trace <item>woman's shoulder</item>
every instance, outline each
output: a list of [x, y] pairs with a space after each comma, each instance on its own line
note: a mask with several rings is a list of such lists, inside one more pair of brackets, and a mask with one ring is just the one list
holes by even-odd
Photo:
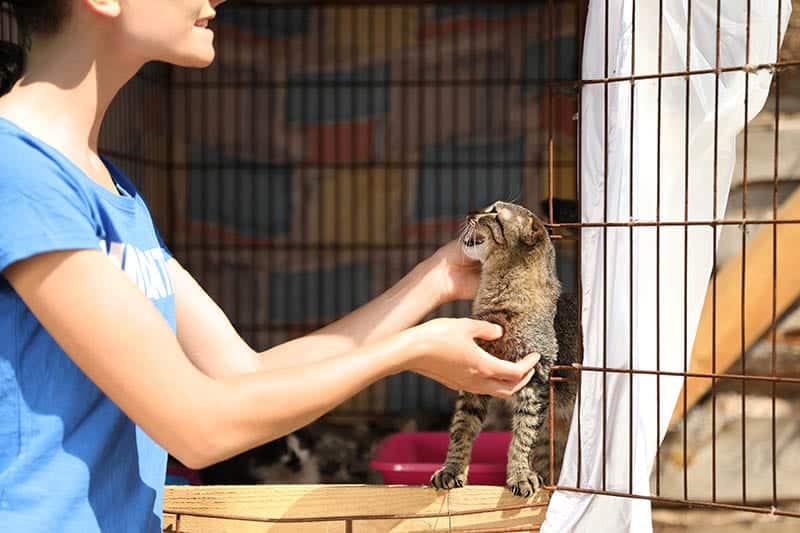
[[31, 135], [14, 123], [0, 116], [0, 153], [4, 155], [0, 160], [0, 181], [4, 181], [8, 185], [8, 181], [20, 177], [24, 177], [26, 182], [30, 185], [34, 183], [41, 174], [57, 173], [62, 171], [53, 149]]

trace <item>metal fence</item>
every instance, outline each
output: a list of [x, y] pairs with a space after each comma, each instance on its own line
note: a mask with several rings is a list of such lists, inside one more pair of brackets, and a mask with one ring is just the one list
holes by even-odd
[[[640, 227], [721, 228], [738, 247], [739, 358], [731, 369], [717, 364], [718, 284], [724, 265], [715, 253], [711, 290], [711, 370], [674, 372], [586, 366], [559, 368], [557, 379], [579, 379], [584, 373], [678, 376], [686, 383], [707, 382], [708, 393], [685, 394], [675, 425], [683, 479], [682, 496], [665, 496], [661, 488], [663, 453], [655, 460], [654, 496], [581, 487], [562, 487], [551, 478], [549, 488], [798, 517], [800, 513], [784, 508], [779, 476], [776, 405], [800, 379], [782, 372], [780, 326], [791, 313], [796, 294], [778, 281], [793, 244], [778, 233], [800, 222], [800, 216], [780, 216], [797, 183], [798, 166], [787, 160], [797, 150], [780, 141], [800, 108], [797, 102], [799, 54], [770, 64], [715, 65], [709, 68], [581, 80], [580, 71], [586, 3], [548, 1], [520, 2], [227, 2], [215, 23], [218, 57], [212, 67], [199, 71], [149, 65], [116, 101], [103, 132], [103, 147], [142, 187], [171, 250], [229, 314], [235, 326], [253, 346], [264, 349], [324, 325], [385, 290], [440, 245], [454, 237], [465, 212], [498, 199], [515, 200], [540, 214], [554, 231], [563, 289], [580, 294], [579, 232], [590, 227], [622, 231]], [[753, 180], [754, 159], [764, 160], [766, 151], [748, 152], [754, 135], [743, 117], [743, 177], [730, 194], [740, 201], [739, 212], [702, 221], [580, 222], [580, 93], [584, 87], [650, 80], [684, 79], [688, 87], [694, 77], [749, 71], [774, 70], [772, 95], [763, 116], [770, 113], [769, 180]], [[451, 410], [451, 396], [435, 383], [408, 373], [379, 383], [344, 405], [341, 411], [368, 415]], [[741, 396], [741, 502], [718, 499], [717, 396], [732, 389]], [[770, 457], [761, 463], [771, 471], [771, 496], [760, 502], [747, 497], [747, 390], [764, 383], [770, 407]], [[692, 403], [701, 397], [711, 403], [711, 498], [690, 498], [687, 419]], [[772, 234], [767, 250], [771, 291], [757, 296], [771, 301], [765, 327], [758, 331], [747, 325], [749, 229], [761, 227]], [[747, 360], [759, 339], [768, 343], [767, 370], [748, 367]], [[461, 303], [438, 310], [437, 315], [467, 315], [469, 306]], [[0, 38], [15, 35], [6, 15], [1, 16]]]
[[[211, 68], [201, 71], [175, 69], [172, 73], [172, 176], [177, 193], [168, 240], [178, 256], [228, 312], [239, 331], [255, 346], [267, 347], [316, 329], [382, 292], [443, 243], [454, 238], [466, 212], [499, 199], [515, 199], [543, 214], [574, 222], [576, 86], [550, 87], [548, 80], [577, 80], [579, 10], [574, 3], [450, 3], [228, 2], [216, 20], [218, 58]], [[450, 410], [453, 398], [442, 387], [420, 376], [405, 374], [384, 380], [350, 401], [338, 411], [371, 414]], [[560, 269], [567, 290], [576, 291], [576, 242], [559, 242]], [[468, 303], [440, 309], [436, 315], [469, 315]]]

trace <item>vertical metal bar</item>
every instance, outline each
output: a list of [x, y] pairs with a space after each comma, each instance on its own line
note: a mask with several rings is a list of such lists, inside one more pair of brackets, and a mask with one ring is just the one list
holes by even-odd
[[[224, 69], [218, 67], [212, 69], [215, 73], [212, 85], [214, 89], [214, 112], [216, 123], [215, 131], [210, 134], [214, 137], [214, 148], [215, 160], [210, 169], [212, 175], [211, 179], [215, 182], [218, 196], [211, 199], [211, 209], [216, 211], [216, 217], [211, 216], [213, 221], [205, 254], [209, 258], [211, 265], [211, 275], [217, 277], [218, 295], [225, 313], [231, 313], [230, 296], [227, 284], [228, 278], [226, 269], [227, 259], [221, 260], [228, 252], [223, 249], [224, 245], [223, 238], [228, 222], [225, 216], [226, 193], [223, 175], [230, 164], [232, 172], [236, 173], [236, 153], [231, 158], [230, 163], [225, 161], [228, 155], [225, 151], [228, 139], [224, 121], [229, 114], [223, 95], [226, 84], [222, 74]], [[238, 24], [238, 16], [231, 19], [233, 24]], [[238, 71], [238, 65], [234, 62], [233, 69]], [[227, 50], [229, 45], [225, 44], [221, 47]], [[233, 222], [232, 216], [229, 222]]]
[[[257, 48], [253, 48], [251, 62], [251, 77], [254, 88], [251, 104], [250, 141], [250, 152], [252, 160], [256, 161], [256, 154], [262, 150], [261, 130], [265, 128], [271, 133], [273, 125], [272, 105], [265, 105], [266, 119], [263, 124], [258, 120], [262, 94], [268, 98], [275, 98], [272, 94], [268, 95], [264, 94], [265, 89], [259, 87], [260, 78], [257, 67], [256, 57], [263, 57], [266, 61], [266, 71], [272, 74], [272, 45], [268, 53], [263, 56], [257, 52]], [[257, 238], [250, 239], [248, 248], [250, 260], [249, 265], [253, 272], [253, 286], [250, 291], [250, 320], [252, 325], [249, 331], [251, 342], [256, 351], [261, 351], [267, 347], [261, 345], [261, 335], [258, 309], [259, 305], [268, 305], [260, 300], [259, 279], [260, 265], [257, 266]], [[251, 170], [250, 184], [249, 212], [255, 227], [257, 223], [257, 208], [259, 200], [258, 173], [259, 166], [254, 165]], [[253, 14], [256, 21], [261, 24], [262, 19], [267, 19], [262, 23], [268, 28], [271, 8], [257, 9]], [[271, 134], [265, 148], [267, 161], [272, 162], [272, 147]]]
[[[333, 179], [329, 171], [321, 164], [322, 156], [326, 150], [325, 136], [321, 134], [317, 136], [317, 144], [313, 148], [316, 152], [313, 165], [317, 178], [318, 211], [317, 230], [317, 250], [318, 254], [317, 279], [317, 323], [322, 324], [325, 320], [325, 311], [326, 295], [334, 289], [325, 286], [325, 280], [324, 271], [334, 253], [333, 243], [326, 232], [329, 227], [327, 220], [329, 215], [326, 203], [326, 181]], [[323, 67], [327, 59], [324, 38], [327, 11], [334, 8], [321, 3], [312, 7], [316, 27], [313, 35], [308, 38], [317, 40], [316, 61], [316, 107], [319, 121], [325, 105], [324, 96], [325, 87], [324, 83]], [[304, 56], [301, 66], [302, 72], [309, 73], [309, 64]], [[309, 76], [308, 86], [303, 89], [314, 87], [314, 83]], [[309, 128], [310, 117], [305, 117], [305, 128]], [[303, 101], [314, 93], [303, 93]], [[334, 190], [330, 190], [331, 198]]]
[[[344, 96], [342, 92], [346, 85], [342, 72], [343, 65], [341, 35], [341, 26], [346, 6], [331, 5], [331, 12], [326, 20], [335, 21], [332, 25], [333, 42], [329, 44], [333, 55], [332, 74], [333, 80], [331, 84], [333, 105], [338, 106], [344, 103]], [[332, 271], [335, 298], [334, 315], [331, 319], [335, 320], [338, 316], [338, 312], [344, 301], [344, 296], [345, 289], [339, 281], [337, 273], [341, 271], [344, 275], [344, 237], [343, 224], [346, 213], [335, 211], [331, 213], [332, 219], [334, 240], [334, 258]], [[334, 206], [342, 206], [344, 201], [342, 189], [343, 167], [339, 162], [343, 152], [342, 145], [343, 137], [337, 134], [333, 140], [334, 151], [332, 164], [325, 161], [322, 164], [333, 171]], [[338, 115], [335, 119], [334, 126], [338, 127], [341, 123]]]
[[[771, 333], [771, 375], [774, 379], [777, 375], [776, 361], [777, 297], [777, 226], [774, 222], [777, 218], [778, 202], [779, 147], [780, 115], [780, 70], [775, 69], [774, 73], [775, 101], [775, 109], [773, 171], [772, 240], [772, 300]], [[772, 478], [772, 506], [777, 507], [777, 473], [776, 426], [776, 382], [772, 380], [771, 389], [771, 456]], [[776, 63], [780, 62], [782, 0], [778, 0], [778, 8], [776, 24]]]
[[[237, 39], [234, 43], [235, 71], [234, 78], [235, 82], [231, 88], [234, 95], [233, 102], [233, 127], [234, 177], [233, 195], [234, 211], [232, 222], [236, 233], [247, 235], [248, 231], [245, 227], [243, 215], [243, 201], [241, 193], [243, 187], [242, 172], [242, 160], [245, 156], [243, 148], [240, 130], [242, 117], [242, 93], [245, 89], [243, 73], [243, 58], [241, 40]], [[243, 319], [241, 304], [242, 276], [235, 272], [233, 281], [234, 287], [232, 306], [231, 310], [234, 324], [240, 332]], [[237, 271], [244, 263], [241, 253], [241, 244], [235, 240], [231, 240], [231, 260], [235, 263]], [[251, 15], [252, 7], [247, 6], [237, 9], [235, 18], [237, 26], [241, 28], [244, 24], [245, 20], [242, 15]], [[252, 156], [248, 155], [248, 167], [252, 169], [253, 161]], [[223, 172], [220, 172], [220, 179], [224, 180]], [[221, 264], [228, 262], [226, 258]], [[256, 235], [251, 230], [250, 235]], [[219, 92], [222, 96], [222, 87]], [[225, 210], [223, 204], [221, 211]], [[228, 247], [223, 242], [222, 246]]]
[[[530, 17], [526, 16], [523, 20], [520, 35], [520, 48], [525, 54], [530, 43]], [[528, 103], [524, 100], [520, 100], [523, 107], [521, 114], [521, 131], [524, 132], [525, 140], [525, 147], [529, 144], [528, 135], [533, 136], [528, 121]], [[527, 181], [525, 177], [525, 167], [523, 163], [523, 177], [520, 184], [521, 190], [520, 198], [522, 205], [526, 205], [528, 199], [526, 196], [528, 187], [526, 187]], [[534, 91], [538, 91], [540, 81], [528, 79], [524, 69], [521, 73], [522, 82], [528, 86], [534, 85]], [[540, 199], [540, 191], [537, 189], [535, 193], [536, 202], [538, 203]], [[538, 139], [534, 138], [538, 147]], [[531, 98], [527, 94], [526, 92], [526, 98]], [[525, 149], [523, 147], [523, 154], [525, 154]]]
[[[300, 208], [300, 216], [289, 215], [290, 227], [296, 220], [299, 227], [292, 232], [300, 237], [300, 242], [294, 253], [302, 257], [302, 268], [307, 269], [307, 275], [302, 277], [305, 281], [298, 304], [302, 318], [305, 322], [304, 335], [312, 322], [316, 328], [320, 322], [311, 302], [314, 292], [313, 283], [316, 278], [312, 268], [315, 264], [317, 272], [321, 268], [311, 236], [311, 226], [313, 219], [308, 210]], [[291, 177], [292, 182], [288, 188], [290, 197], [287, 201], [290, 207], [290, 214], [295, 212], [294, 202], [298, 197], [296, 192], [299, 188], [300, 195], [304, 195], [308, 185], [309, 169], [305, 163], [296, 166]], [[309, 63], [307, 46], [308, 42], [308, 34], [298, 38], [296, 48], [290, 45], [292, 37], [288, 38], [286, 43], [287, 57], [298, 58], [302, 69], [302, 79], [307, 79], [308, 71], [306, 67]], [[308, 135], [299, 135], [300, 152], [303, 157], [309, 157]], [[279, 9], [286, 13], [289, 20], [295, 19], [296, 11], [302, 10], [304, 6], [280, 6]], [[300, 123], [307, 128], [308, 120], [307, 105], [302, 105]], [[280, 163], [287, 165], [291, 164], [292, 159], [287, 148], [287, 153]], [[301, 95], [304, 103], [307, 96], [307, 87], [303, 85]], [[321, 194], [318, 199], [322, 202]]]
[[[687, 12], [686, 61], [685, 100], [685, 114], [684, 119], [685, 123], [684, 156], [684, 222], [684, 226], [683, 305], [683, 373], [688, 372], [688, 326], [687, 322], [688, 300], [688, 209], [689, 203], [688, 199], [689, 187], [689, 139], [691, 64], [691, 38], [692, 2], [689, 0]], [[687, 499], [688, 490], [687, 439], [688, 435], [687, 420], [687, 400], [685, 392], [683, 398], [683, 481], [684, 499]], [[684, 374], [683, 381], [683, 391], [687, 390], [687, 378]]]
[[[742, 218], [744, 222], [742, 229], [742, 265], [741, 288], [741, 327], [740, 331], [741, 353], [741, 374], [746, 376], [745, 312], [746, 301], [746, 253], [747, 245], [746, 241], [748, 232], [747, 219], [748, 150], [748, 119], [749, 97], [749, 73], [745, 72], [744, 120], [743, 147]], [[741, 435], [742, 455], [742, 500], [744, 506], [747, 502], [746, 491], [746, 481], [747, 477], [746, 466], [746, 404], [747, 384], [746, 380], [742, 380], [742, 396], [741, 400], [742, 418], [742, 431]], [[749, 65], [750, 57], [751, 1], [748, 0], [747, 5], [746, 24], [745, 63]]]
[[[369, 227], [367, 238], [367, 248], [370, 252], [370, 266], [375, 268], [376, 274], [370, 276], [370, 295], [379, 293], [390, 284], [385, 283], [373, 292], [373, 279], [377, 279], [378, 258], [382, 259], [384, 266], [386, 266], [386, 252], [387, 248], [383, 248], [383, 256], [380, 255], [380, 251], [376, 228], [378, 223], [377, 216], [381, 208], [378, 203], [375, 169], [377, 168], [377, 151], [378, 143], [376, 138], [372, 146], [372, 150], [368, 158], [368, 200], [371, 206], [369, 217], [367, 223]], [[384, 199], [383, 213], [384, 231], [386, 235], [383, 244], [388, 244], [388, 230], [390, 218], [389, 188], [388, 175], [385, 174], [383, 191]], [[384, 58], [390, 54], [390, 35], [393, 30], [390, 24], [390, 6], [384, 6], [382, 13], [384, 20], [385, 37]], [[372, 23], [370, 28], [369, 41], [368, 64], [375, 65], [377, 57], [377, 42], [375, 30], [376, 24]], [[373, 384], [369, 389], [369, 395], [364, 397], [367, 402], [366, 409], [378, 413], [377, 402], [377, 386]], [[370, 6], [370, 20], [377, 20], [374, 9]], [[390, 95], [389, 80], [385, 80], [387, 84], [384, 89]], [[373, 91], [378, 91], [378, 85], [376, 81], [373, 85]], [[374, 127], [371, 135], [375, 134]], [[387, 71], [387, 76], [391, 75]]]
[[[419, 151], [424, 144], [426, 120], [425, 107], [426, 91], [429, 86], [425, 77], [425, 66], [426, 56], [424, 52], [425, 39], [422, 31], [418, 28], [417, 35], [417, 45], [418, 71], [417, 86], [419, 90], [418, 113], [418, 135], [415, 150]], [[412, 264], [418, 263], [425, 254], [423, 239], [423, 212], [420, 206], [422, 199], [417, 196], [416, 200], [418, 212], [415, 235], [415, 253]], [[409, 408], [408, 397], [412, 388], [415, 384], [415, 379], [406, 372], [403, 376], [402, 390], [403, 408]], [[421, 184], [422, 176], [422, 162], [418, 160], [416, 176], [416, 195], [420, 194], [422, 190]], [[418, 26], [424, 24], [425, 10], [425, 0], [418, 0], [419, 19]]]
[[167, 67], [167, 77], [165, 89], [167, 93], [167, 139], [166, 144], [167, 198], [168, 244], [175, 258], [183, 259], [177, 245], [178, 211], [175, 158], [176, 154], [175, 132], [176, 128], [175, 123], [176, 106], [175, 99], [176, 84], [175, 73], [177, 67], [171, 65]]
[[[662, 95], [663, 53], [663, 0], [659, 0], [658, 54], [657, 105], [656, 187], [656, 318], [656, 371], [660, 372], [660, 358], [661, 354], [660, 345], [660, 308], [661, 298], [660, 283], [661, 279], [660, 262], [661, 229], [660, 225], [661, 205], [661, 167], [662, 145], [661, 141], [662, 113]], [[655, 461], [656, 475], [656, 495], [660, 497], [661, 481], [660, 457], [661, 427], [660, 390], [661, 376], [656, 375], [656, 455]]]
[[547, 102], [548, 130], [547, 134], [548, 160], [547, 176], [548, 184], [548, 220], [551, 226], [554, 222], [553, 204], [554, 186], [554, 128], [553, 124], [555, 111], [553, 103], [553, 89], [555, 57], [554, 10], [553, 0], [548, 0], [548, 38], [547, 81], [546, 89], [547, 91]]
[[[467, 131], [474, 135], [477, 130], [477, 125], [476, 111], [479, 99], [476, 96], [478, 86], [475, 83], [475, 76], [472, 76], [472, 83], [468, 85], [470, 108], [467, 118]], [[483, 207], [477, 204], [475, 193], [475, 174], [479, 164], [485, 164], [485, 162], [476, 163], [474, 150], [469, 156], [470, 164], [466, 173], [468, 178], [467, 189], [467, 196], [472, 209]], [[471, 2], [470, 23], [470, 46], [469, 48], [471, 60], [476, 61], [476, 42], [475, 17], [477, 16], [475, 10], [475, 4]], [[456, 86], [449, 87], [453, 95], [453, 127], [454, 131], [458, 131], [460, 115], [458, 109], [459, 92]], [[485, 102], [486, 108], [490, 107], [488, 102]], [[474, 138], [470, 136], [470, 141]]]
[[[716, 25], [715, 93], [714, 126], [713, 180], [712, 219], [716, 222], [718, 215], [718, 162], [719, 140], [719, 102], [721, 55], [721, 0], [717, 0]], [[712, 274], [712, 373], [717, 373], [716, 348], [717, 316], [717, 253], [718, 227], [713, 225]], [[716, 443], [716, 378], [712, 378], [711, 385], [712, 433], [712, 501], [716, 502], [716, 471], [717, 448]]]
[[[356, 161], [358, 137], [358, 121], [362, 119], [356, 114], [357, 96], [361, 89], [365, 84], [354, 76], [349, 87], [343, 86], [343, 91], [349, 91], [350, 107], [354, 115], [349, 118], [351, 126], [350, 131], [350, 145], [346, 151], [338, 155], [337, 160], [345, 163], [344, 156], [350, 157], [350, 164], [338, 164], [344, 173], [349, 173], [345, 180], [350, 182], [350, 198], [348, 199], [350, 207], [350, 230], [347, 260], [349, 267], [349, 290], [347, 294], [348, 304], [344, 307], [345, 313], [355, 307], [355, 300], [354, 296], [357, 284], [355, 251], [361, 242], [359, 227], [359, 205], [362, 195], [358, 182], [358, 165]], [[350, 66], [351, 72], [358, 72], [360, 68], [358, 49], [359, 34], [358, 19], [359, 11], [365, 7], [357, 5], [339, 7], [343, 12], [340, 20], [346, 20], [345, 14], [348, 9], [351, 23], [350, 32], [351, 37]], [[371, 109], [372, 97], [375, 90], [374, 78], [368, 75], [366, 86], [368, 109]], [[358, 394], [349, 403], [353, 411], [360, 411], [364, 395]], [[368, 115], [367, 121], [372, 118]]]
[[[447, 212], [444, 201], [447, 181], [447, 170], [451, 171], [453, 190], [457, 187], [456, 183], [457, 153], [456, 147], [457, 139], [452, 139], [454, 146], [448, 162], [441, 157], [441, 150], [437, 150], [434, 160], [435, 168], [434, 174], [433, 201], [434, 223], [430, 231], [430, 243], [437, 243], [442, 241], [443, 229], [448, 222], [451, 214]], [[445, 102], [443, 96], [445, 88], [445, 83], [450, 87], [456, 87], [456, 61], [450, 63], [450, 80], [445, 82], [444, 66], [446, 40], [445, 33], [437, 31], [435, 35], [435, 63], [433, 88], [435, 109], [434, 120], [435, 143], [439, 143], [446, 137], [443, 135], [444, 111]], [[413, 381], [415, 397], [414, 407], [420, 410], [425, 404], [425, 391], [429, 385], [426, 381], [416, 377]], [[457, 31], [450, 32], [451, 57], [455, 57], [458, 52]], [[424, 249], [424, 257], [428, 256], [432, 250], [427, 245]], [[434, 310], [434, 316], [442, 316], [442, 308]], [[457, 105], [455, 97], [451, 105]], [[468, 33], [465, 38], [471, 39]], [[469, 113], [475, 113], [473, 108]]]
[[[282, 307], [278, 315], [284, 317], [285, 323], [272, 325], [273, 343], [278, 344], [285, 341], [287, 337], [293, 334], [295, 326], [292, 322], [290, 311], [295, 291], [290, 277], [293, 269], [292, 258], [295, 252], [285, 248], [279, 253], [275, 253], [277, 260], [273, 269], [282, 271], [287, 275], [286, 299], [276, 303]], [[269, 178], [270, 213], [278, 213], [278, 207], [286, 200], [280, 197], [281, 188], [279, 179], [273, 176]], [[290, 46], [283, 45], [283, 79], [289, 81], [294, 60]], [[276, 16], [278, 28], [288, 26], [290, 19], [292, 6], [278, 6]], [[276, 244], [277, 240], [277, 234], [280, 228], [278, 221], [274, 216], [269, 216], [269, 232], [272, 251], [277, 252], [279, 248]], [[289, 91], [298, 90], [305, 100], [305, 90], [309, 82], [302, 75], [298, 77], [302, 81], [295, 86], [291, 84], [287, 85], [287, 97]], [[284, 143], [282, 161], [291, 161], [291, 155], [288, 143]], [[298, 71], [304, 74], [307, 72], [307, 65], [301, 64]], [[289, 137], [291, 133], [287, 125], [284, 126], [285, 136]], [[307, 121], [300, 126], [307, 128]], [[304, 112], [301, 112], [301, 119], [305, 118]], [[304, 130], [303, 135], [308, 134]]]
[[[634, 285], [633, 281], [634, 271], [634, 229], [631, 225], [629, 229], [629, 368], [634, 370], [634, 324], [633, 320], [634, 306]], [[630, 82], [630, 126], [629, 185], [629, 220], [633, 220], [634, 186], [634, 139], [635, 117], [635, 82]], [[633, 457], [634, 453], [633, 442], [633, 414], [634, 404], [633, 400], [634, 386], [634, 375], [630, 372], [629, 380], [629, 493], [633, 494]], [[631, 6], [632, 14], [631, 37], [631, 76], [635, 76], [636, 44], [636, 1], [632, 0]]]
[[[193, 215], [190, 210], [190, 199], [194, 169], [191, 139], [194, 137], [194, 115], [190, 110], [196, 94], [197, 88], [192, 86], [184, 68], [176, 71], [180, 76], [184, 96], [182, 104], [183, 124], [183, 135], [182, 144], [185, 187], [183, 202], [184, 210], [182, 215], [183, 227], [183, 238], [185, 267], [197, 277], [197, 271], [195, 267], [193, 238], [191, 230]], [[200, 283], [204, 284], [203, 279], [199, 278]], [[204, 114], [201, 112], [201, 121]]]
[[550, 458], [549, 463], [549, 470], [550, 486], [556, 486], [555, 473], [555, 452], [554, 439], [555, 425], [554, 386], [554, 382], [551, 378], [549, 382], [549, 454]]
[[[575, 78], [578, 82], [577, 90], [576, 165], [576, 187], [577, 221], [582, 220], [582, 124], [582, 67], [581, 60], [583, 52], [583, 41], [585, 17], [582, 7], [585, 3], [575, 0], [576, 26], [576, 67]], [[577, 394], [576, 398], [577, 406], [577, 435], [578, 439], [577, 454], [577, 468], [576, 485], [579, 489], [581, 485], [582, 450], [581, 405], [582, 373], [578, 371], [577, 376]], [[583, 304], [582, 271], [582, 231], [579, 227], [577, 233], [578, 237], [577, 250], [577, 296], [579, 317], [577, 326], [582, 332]], [[582, 344], [578, 349], [583, 352]], [[583, 334], [578, 337], [583, 341]]]
[[[383, 163], [384, 225], [383, 246], [383, 275], [382, 290], [391, 286], [391, 264], [393, 236], [391, 230], [391, 221], [396, 220], [402, 220], [402, 214], [393, 212], [392, 192], [393, 188], [393, 172], [387, 163], [391, 153], [388, 132], [386, 131], [390, 128], [388, 114], [384, 126], [383, 147], [382, 151]], [[384, 10], [385, 24], [384, 58], [389, 57], [392, 53], [392, 32], [396, 31], [392, 20], [395, 8], [394, 6], [387, 6]], [[370, 402], [377, 414], [384, 412], [386, 406], [377, 404], [379, 397], [377, 387], [371, 387], [373, 394]], [[373, 62], [377, 55], [377, 40], [373, 29], [371, 36], [371, 54]], [[386, 89], [391, 96], [392, 84], [396, 72], [389, 74], [391, 79], [387, 80]], [[378, 168], [378, 153], [373, 153], [371, 158], [373, 167]], [[397, 105], [390, 97], [390, 105]], [[377, 242], [373, 245], [377, 246]]]
[[[201, 192], [200, 199], [201, 203], [200, 210], [201, 214], [197, 226], [200, 232], [199, 239], [199, 276], [201, 285], [208, 283], [207, 270], [209, 215], [209, 168], [208, 147], [210, 134], [209, 129], [208, 113], [202, 112], [200, 116], [200, 143], [192, 148], [192, 161], [196, 158], [198, 149], [200, 153], [200, 167], [199, 171]], [[209, 81], [208, 69], [203, 69], [200, 73], [201, 85], [200, 89], [201, 95], [201, 109], [205, 110], [209, 109]]]
[[[609, 106], [609, 82], [603, 82], [604, 93], [604, 175], [603, 198], [603, 220], [604, 224], [608, 223], [608, 182], [609, 170], [608, 165], [609, 161], [608, 148], [609, 120], [608, 114]], [[607, 330], [608, 322], [607, 318], [608, 293], [607, 289], [608, 275], [608, 253], [607, 249], [608, 241], [608, 227], [603, 225], [603, 359], [602, 367], [607, 369]], [[606, 468], [607, 456], [606, 451], [607, 429], [607, 374], [604, 370], [603, 374], [602, 401], [603, 406], [602, 425], [602, 490], [606, 490]], [[609, 78], [609, 1], [605, 1], [604, 77]]]
[[[402, 118], [398, 125], [400, 138], [397, 160], [399, 167], [393, 167], [395, 152], [391, 150], [387, 150], [387, 161], [385, 165], [385, 171], [387, 175], [391, 173], [393, 168], [398, 168], [400, 177], [400, 185], [399, 242], [400, 246], [399, 251], [394, 257], [401, 269], [405, 270], [408, 260], [407, 255], [410, 248], [406, 230], [408, 223], [414, 220], [415, 216], [411, 211], [413, 207], [409, 197], [409, 190], [412, 184], [409, 178], [411, 163], [409, 156], [408, 141], [409, 126], [408, 121], [411, 115], [408, 102], [408, 93], [412, 91], [409, 63], [410, 35], [409, 24], [410, 14], [400, 7], [401, 19], [401, 44], [400, 59], [402, 68], [399, 104]], [[418, 23], [420, 18], [419, 5], [413, 11]], [[403, 384], [403, 373], [393, 379]], [[418, 123], [418, 134], [421, 134], [422, 128]], [[387, 138], [392, 137], [387, 126]], [[391, 403], [391, 398], [387, 393], [387, 403]], [[390, 392], [394, 392], [394, 388], [387, 388]], [[390, 274], [394, 280], [394, 271]]]

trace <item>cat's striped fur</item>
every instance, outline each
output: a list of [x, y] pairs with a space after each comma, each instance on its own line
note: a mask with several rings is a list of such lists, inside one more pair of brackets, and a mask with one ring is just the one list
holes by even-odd
[[[498, 357], [516, 361], [535, 351], [541, 355], [535, 374], [526, 386], [507, 400], [512, 413], [512, 439], [508, 450], [507, 485], [514, 494], [525, 497], [532, 495], [550, 475], [549, 434], [549, 371], [556, 362], [567, 365], [579, 360], [579, 333], [577, 308], [571, 299], [560, 295], [560, 284], [556, 276], [554, 248], [542, 223], [529, 211], [517, 205], [498, 202], [481, 212], [468, 217], [468, 233], [464, 239], [467, 254], [482, 261], [481, 284], [473, 304], [473, 317], [499, 324], [504, 328], [504, 337], [492, 342], [478, 341], [483, 348]], [[465, 485], [473, 441], [481, 429], [489, 407], [489, 397], [461, 391], [459, 395], [450, 428], [450, 440], [445, 464], [431, 478], [432, 486], [448, 489]], [[561, 422], [570, 421], [576, 391], [574, 383], [558, 382], [555, 394], [555, 415]], [[564, 437], [556, 435], [554, 473], [557, 478], [563, 456]], [[530, 467], [532, 456], [535, 460], [535, 468]]]

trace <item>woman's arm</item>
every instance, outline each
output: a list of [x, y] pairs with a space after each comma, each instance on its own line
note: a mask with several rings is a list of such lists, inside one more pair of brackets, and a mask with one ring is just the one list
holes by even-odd
[[419, 264], [396, 284], [376, 298], [342, 318], [311, 334], [276, 347], [264, 353], [263, 363], [265, 367], [283, 366], [295, 359], [294, 353], [300, 352], [307, 361], [320, 360], [328, 355], [336, 355], [386, 338], [416, 324], [440, 305], [458, 299], [472, 299], [478, 286], [480, 268], [478, 263], [466, 258], [462, 252], [460, 242], [454, 241], [439, 249], [434, 255]]
[[479, 265], [464, 257], [457, 242], [452, 242], [421, 263], [395, 285], [376, 298], [342, 318], [310, 334], [274, 347], [258, 354], [242, 340], [220, 308], [175, 259], [170, 260], [168, 267], [176, 290], [178, 337], [181, 345], [195, 364], [210, 375], [217, 376], [307, 364], [338, 355], [389, 337], [416, 324], [441, 304], [457, 299], [471, 299], [478, 285]]
[[83, 250], [45, 253], [10, 265], [3, 274], [52, 336], [80, 368], [137, 424], [188, 467], [203, 467], [285, 434], [307, 423], [380, 378], [402, 370], [412, 370], [434, 378], [451, 387], [486, 394], [506, 396], [526, 382], [536, 361], [534, 357], [516, 365], [499, 360], [478, 348], [473, 338], [493, 339], [502, 334], [497, 326], [467, 319], [438, 319], [331, 359], [280, 369], [210, 377], [191, 362], [163, 317], [131, 280], [100, 251]]

